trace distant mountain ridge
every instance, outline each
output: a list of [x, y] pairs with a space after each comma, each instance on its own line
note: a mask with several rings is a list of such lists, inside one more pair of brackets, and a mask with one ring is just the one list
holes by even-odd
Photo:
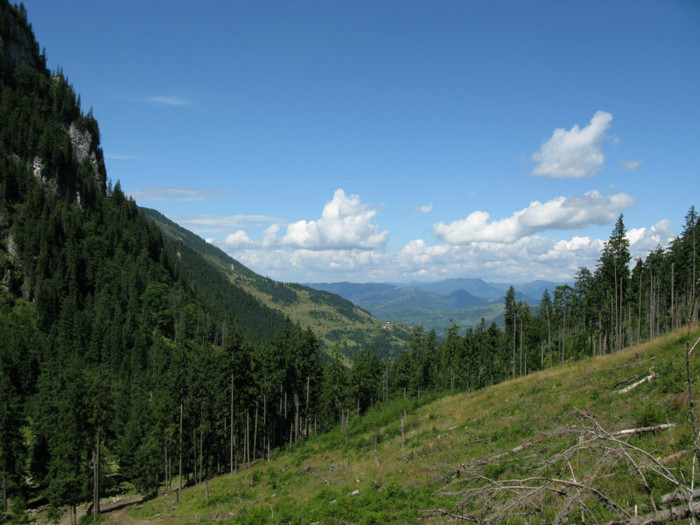
[[442, 294], [447, 294], [455, 291], [462, 290], [466, 291], [476, 297], [487, 299], [502, 299], [505, 294], [506, 286], [504, 291], [503, 285], [485, 282], [484, 280], [476, 278], [452, 278], [434, 282], [413, 282], [403, 285], [424, 290], [424, 291]]
[[[177, 255], [183, 262], [183, 266], [187, 268], [186, 259], [193, 258], [197, 266], [193, 264], [188, 276], [195, 284], [199, 282], [203, 292], [206, 287], [218, 303], [225, 303], [226, 295], [242, 291], [262, 307], [276, 312], [280, 317], [287, 316], [293, 320], [311, 328], [320, 338], [323, 346], [328, 351], [336, 344], [340, 345], [342, 351], [351, 361], [360, 348], [370, 348], [381, 356], [397, 353], [408, 338], [409, 328], [396, 323], [389, 325], [355, 303], [330, 290], [317, 289], [298, 284], [278, 282], [256, 273], [215, 246], [172, 221], [157, 211], [149, 208], [140, 208], [141, 213], [159, 227], [167, 243], [176, 244]], [[200, 255], [208, 264], [205, 269], [197, 262]], [[212, 282], [220, 280], [220, 284], [211, 287]], [[211, 275], [212, 269], [216, 275]]]
[[[440, 333], [453, 322], [462, 327], [476, 326], [482, 317], [489, 323], [494, 321], [502, 325], [505, 296], [511, 284], [489, 282], [476, 278], [453, 278], [434, 282], [386, 283], [354, 283], [348, 282], [326, 283], [307, 283], [306, 286], [336, 294], [348, 300], [377, 317], [388, 320], [433, 329]], [[532, 306], [539, 305], [543, 293], [547, 289], [551, 295], [556, 287], [567, 283], [537, 280], [527, 283], [514, 285], [517, 301], [525, 302]]]

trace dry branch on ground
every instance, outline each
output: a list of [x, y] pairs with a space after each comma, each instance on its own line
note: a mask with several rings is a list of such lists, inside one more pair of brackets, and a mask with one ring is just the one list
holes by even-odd
[[[545, 523], [581, 522], [602, 523], [660, 523], [683, 516], [682, 506], [663, 509], [659, 507], [672, 502], [655, 493], [648, 479], [651, 474], [673, 486], [676, 500], [692, 500], [690, 488], [678, 473], [668, 468], [652, 454], [626, 441], [630, 436], [665, 431], [676, 425], [668, 424], [626, 429], [612, 432], [603, 428], [591, 414], [579, 410], [584, 420], [584, 428], [555, 428], [550, 439], [570, 436], [571, 446], [527, 468], [528, 475], [524, 477], [487, 475], [487, 469], [499, 467], [499, 461], [508, 457], [509, 461], [495, 470], [502, 474], [518, 470], [517, 461], [528, 462], [533, 456], [523, 457], [517, 453], [536, 444], [530, 442], [480, 460], [458, 465], [455, 478], [436, 494], [458, 498], [458, 503], [450, 510], [435, 509], [429, 512], [442, 513], [445, 517], [484, 524], [497, 523], [506, 518], [517, 515], [529, 520]], [[620, 473], [621, 469], [626, 470], [626, 484], [632, 486], [631, 491], [638, 493], [638, 501], [631, 505], [628, 496], [622, 496], [609, 480]], [[546, 447], [549, 439], [541, 439], [536, 445]], [[684, 507], [686, 517], [691, 514], [687, 503]]]

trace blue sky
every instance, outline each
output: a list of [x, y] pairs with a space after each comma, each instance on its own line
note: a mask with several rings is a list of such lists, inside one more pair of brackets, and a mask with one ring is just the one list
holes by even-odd
[[593, 268], [619, 214], [623, 213], [634, 256], [641, 256], [680, 233], [690, 205], [700, 205], [700, 66], [700, 3], [693, 1], [378, 1], [201, 1], [25, 0], [28, 16], [51, 69], [61, 68], [99, 121], [109, 177], [142, 206], [152, 207], [215, 244], [257, 272], [282, 281], [403, 281], [469, 277], [516, 283], [538, 279], [567, 280], [582, 266]]

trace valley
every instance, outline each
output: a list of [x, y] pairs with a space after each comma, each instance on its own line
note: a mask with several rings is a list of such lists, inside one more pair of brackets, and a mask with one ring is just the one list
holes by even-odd
[[[209, 111], [178, 96], [108, 96], [113, 126], [141, 132], [121, 110], [139, 106], [130, 116], [168, 124], [148, 136], [147, 155], [119, 155], [111, 131], [103, 130], [60, 66], [51, 71], [24, 5], [0, 2], [0, 523], [304, 523], [309, 525], [352, 523], [663, 523], [700, 518], [696, 487], [700, 480], [698, 318], [700, 217], [694, 206], [674, 201], [674, 220], [684, 216], [678, 235], [671, 235], [668, 219], [640, 228], [640, 205], [631, 229], [623, 213], [637, 202], [628, 194], [604, 195], [594, 188], [579, 196], [550, 198], [500, 219], [476, 209], [463, 218], [428, 218], [435, 205], [403, 202], [404, 193], [391, 184], [386, 197], [400, 196], [404, 222], [433, 237], [433, 245], [411, 235], [402, 249], [376, 221], [381, 209], [338, 187], [317, 220], [291, 214], [318, 197], [315, 186], [330, 177], [325, 168], [295, 177], [291, 158], [268, 149], [304, 134], [303, 130], [281, 133], [284, 120], [273, 110], [257, 149], [246, 142], [260, 119], [241, 127], [237, 137], [212, 130], [207, 126], [232, 99]], [[586, 127], [558, 128], [532, 157], [536, 174], [558, 179], [597, 176], [612, 114], [599, 109]], [[160, 145], [163, 159], [187, 150], [194, 164], [181, 166], [189, 181], [214, 175], [203, 152], [212, 143], [243, 158], [251, 148], [268, 169], [243, 168], [236, 159], [224, 164], [236, 190], [165, 187], [128, 192], [107, 171], [107, 162], [129, 178], [135, 165], [169, 184], [179, 171], [150, 160]], [[137, 204], [134, 194], [175, 208], [204, 199], [208, 207], [225, 200], [228, 216], [207, 217], [223, 240], [205, 239], [167, 218], [165, 212]], [[241, 260], [279, 271], [285, 261], [312, 284], [276, 281]], [[260, 39], [283, 52], [305, 42], [297, 32], [305, 18], [273, 19], [296, 33], [292, 40]], [[545, 232], [603, 227], [608, 237], [544, 238]], [[336, 157], [313, 142], [309, 150], [294, 150], [292, 159], [329, 162]], [[312, 282], [347, 274], [357, 277], [404, 276], [403, 282]], [[284, 99], [286, 79], [265, 77], [274, 90], [258, 100], [261, 107]], [[496, 279], [458, 278], [484, 268], [496, 275], [527, 275], [512, 285]], [[334, 183], [356, 179], [339, 161], [330, 176]], [[316, 141], [332, 133], [304, 111], [300, 121], [314, 123]], [[191, 60], [215, 73], [235, 54], [227, 53], [225, 61]], [[138, 15], [127, 10], [129, 25], [151, 15], [150, 7]], [[619, 170], [638, 170], [642, 161], [622, 160]], [[384, 177], [367, 175], [366, 188], [381, 186]], [[346, 163], [372, 150], [364, 147], [343, 157]], [[388, 137], [405, 128], [395, 114]], [[188, 130], [174, 141], [164, 138], [174, 128]], [[207, 31], [219, 18], [196, 18]], [[176, 120], [198, 115], [194, 129]], [[518, 193], [504, 183], [498, 199]], [[478, 191], [465, 186], [463, 197], [482, 198]], [[405, 190], [402, 167], [390, 168]], [[111, 26], [124, 5], [106, 16]], [[552, 150], [568, 162], [551, 162]], [[472, 176], [470, 184], [496, 178]], [[442, 187], [441, 203], [452, 201]], [[237, 90], [255, 82], [236, 81]], [[146, 70], [161, 63], [150, 57]], [[244, 111], [247, 99], [232, 105]]]
[[[437, 282], [410, 283], [402, 284], [374, 283], [309, 283], [309, 287], [334, 293], [352, 302], [380, 319], [415, 326], [422, 326], [427, 330], [434, 330], [441, 335], [453, 324], [465, 328], [476, 328], [483, 318], [487, 324], [495, 323], [503, 327], [505, 296], [511, 285], [502, 283], [488, 283], [480, 279], [449, 279]], [[563, 286], [567, 283], [536, 281], [515, 285], [517, 300], [537, 308], [544, 292], [553, 293], [558, 286]]]

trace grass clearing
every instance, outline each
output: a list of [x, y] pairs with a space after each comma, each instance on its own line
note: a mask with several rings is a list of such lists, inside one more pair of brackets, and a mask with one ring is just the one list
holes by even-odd
[[[688, 414], [684, 359], [686, 331], [678, 331], [655, 341], [611, 355], [575, 362], [475, 392], [415, 399], [397, 399], [358, 418], [351, 418], [347, 444], [340, 428], [278, 453], [270, 461], [260, 460], [250, 468], [209, 480], [209, 499], [203, 484], [184, 489], [178, 505], [174, 493], [161, 496], [129, 511], [127, 517], [140, 523], [186, 523], [205, 522], [238, 523], [407, 523], [422, 518], [428, 523], [444, 522], [450, 514], [478, 519], [507, 517], [512, 523], [547, 522], [565, 518], [572, 522], [626, 520], [635, 507], [641, 516], [661, 507], [661, 497], [675, 489], [670, 481], [650, 466], [646, 453], [680, 480], [680, 470], [689, 476], [693, 444]], [[676, 427], [617, 438], [613, 434], [619, 430], [672, 423]], [[618, 389], [648, 374], [651, 367], [660, 377], [621, 395]], [[691, 364], [692, 378], [699, 379], [700, 369], [695, 355]], [[406, 413], [405, 446], [401, 441], [401, 416]], [[379, 467], [373, 459], [376, 433]]]

